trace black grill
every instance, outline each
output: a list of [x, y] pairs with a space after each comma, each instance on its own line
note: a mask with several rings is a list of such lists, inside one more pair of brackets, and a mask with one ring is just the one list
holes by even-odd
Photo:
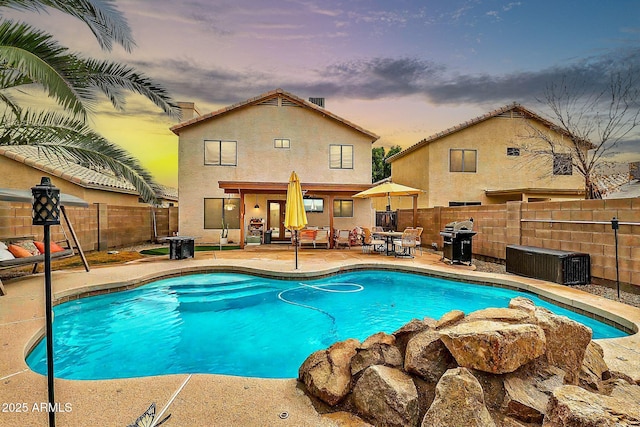
[[506, 271], [515, 274], [553, 282], [566, 285], [586, 284], [590, 282], [590, 259], [589, 254], [583, 253], [516, 245], [508, 245], [506, 249]]
[[451, 264], [456, 263], [466, 263], [471, 264], [472, 256], [472, 242], [473, 236], [478, 232], [472, 231], [473, 225], [473, 220], [471, 219], [468, 221], [453, 222], [445, 225], [445, 229], [439, 233], [443, 238], [443, 260], [448, 259]]

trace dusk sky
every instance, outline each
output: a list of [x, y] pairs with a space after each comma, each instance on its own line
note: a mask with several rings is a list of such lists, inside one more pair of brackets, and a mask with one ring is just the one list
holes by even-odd
[[[544, 106], [540, 101], [548, 84], [561, 81], [562, 76], [577, 75], [595, 87], [606, 84], [611, 68], [640, 65], [640, 0], [518, 0], [448, 0], [444, 1], [312, 0], [120, 0], [115, 3], [130, 23], [137, 46], [131, 54], [116, 46], [112, 52], [102, 52], [84, 23], [61, 14], [3, 13], [7, 17], [23, 20], [51, 33], [63, 45], [80, 54], [127, 63], [165, 86], [175, 101], [193, 101], [203, 114], [280, 87], [302, 98], [325, 97], [328, 110], [381, 136], [373, 147], [396, 145], [407, 147], [432, 134], [514, 101], [543, 114]], [[177, 137], [168, 130], [175, 123], [142, 97], [130, 96], [126, 112], [117, 112], [108, 105], [97, 105], [91, 122], [105, 138], [122, 145], [140, 159], [161, 184], [177, 186]], [[619, 149], [627, 153], [619, 159], [626, 161], [640, 161], [640, 138], [636, 135]]]

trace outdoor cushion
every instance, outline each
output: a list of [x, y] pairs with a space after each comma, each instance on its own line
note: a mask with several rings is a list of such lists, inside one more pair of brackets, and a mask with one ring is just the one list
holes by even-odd
[[11, 260], [16, 258], [14, 256], [8, 249], [7, 250], [5, 245], [5, 249], [0, 248], [0, 261]]
[[[60, 246], [56, 243], [54, 242], [50, 242], [50, 247], [51, 253], [60, 252], [66, 250]], [[44, 254], [45, 250], [44, 242], [34, 241], [34, 245], [36, 246], [40, 253], [40, 254]]]
[[8, 250], [16, 257], [14, 258], [23, 258], [32, 256], [32, 254], [26, 249], [22, 247], [12, 244], [8, 246]]
[[41, 254], [40, 252], [32, 240], [20, 240], [22, 241], [17, 241], [13, 243], [13, 245], [21, 247], [27, 250], [30, 254], [30, 256], [36, 256]]

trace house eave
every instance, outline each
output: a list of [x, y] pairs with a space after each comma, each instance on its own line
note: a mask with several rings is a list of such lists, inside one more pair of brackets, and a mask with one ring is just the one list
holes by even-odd
[[290, 100], [310, 110], [328, 117], [365, 135], [372, 139], [372, 143], [378, 140], [380, 136], [336, 115], [325, 109], [315, 104], [298, 97], [282, 89], [277, 89], [243, 101], [239, 102], [216, 111], [199, 116], [173, 126], [170, 129], [174, 134], [179, 135], [181, 131], [186, 128], [221, 116], [235, 110], [256, 104], [270, 98], [277, 96], [281, 96]]

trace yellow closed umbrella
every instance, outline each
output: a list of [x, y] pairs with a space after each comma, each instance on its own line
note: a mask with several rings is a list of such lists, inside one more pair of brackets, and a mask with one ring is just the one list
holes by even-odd
[[286, 207], [284, 225], [287, 229], [292, 230], [294, 234], [295, 260], [295, 268], [298, 269], [298, 231], [307, 225], [307, 216], [304, 208], [303, 197], [300, 181], [295, 171], [293, 171], [290, 177], [287, 190]]

